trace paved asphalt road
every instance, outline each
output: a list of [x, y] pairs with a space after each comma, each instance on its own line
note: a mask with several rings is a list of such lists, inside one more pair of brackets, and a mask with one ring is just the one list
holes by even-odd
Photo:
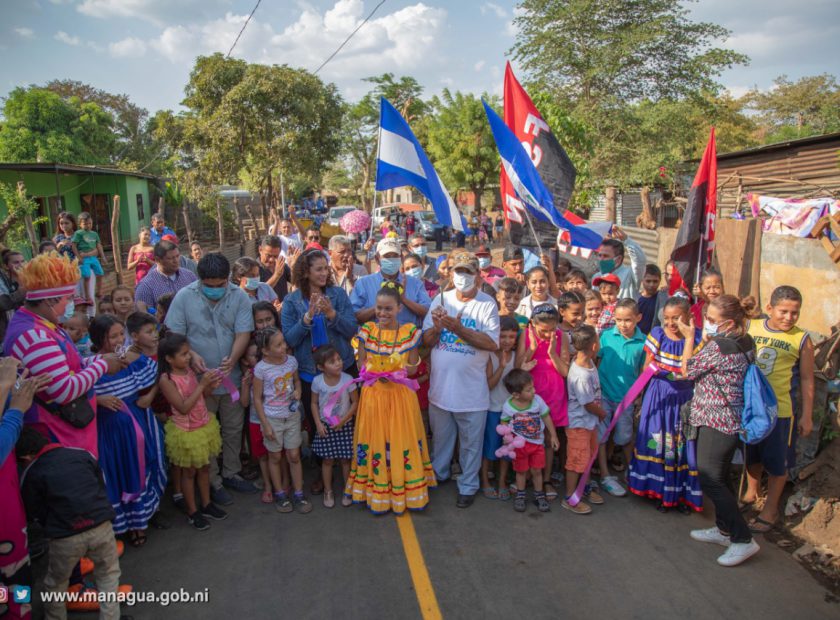
[[[448, 484], [435, 491], [426, 512], [410, 515], [439, 609], [444, 618], [589, 617], [611, 613], [623, 618], [839, 618], [840, 606], [791, 556], [759, 538], [763, 550], [744, 566], [726, 569], [714, 563], [722, 548], [689, 540], [688, 530], [710, 525], [709, 516], [658, 513], [651, 503], [634, 497], [609, 498], [589, 516], [572, 515], [555, 502], [549, 514], [541, 514], [531, 505], [525, 515], [513, 512], [511, 503], [479, 498], [468, 511], [455, 508], [455, 484]], [[194, 618], [248, 620], [263, 618], [422, 618], [397, 521], [392, 515], [375, 517], [360, 507], [324, 509], [318, 497], [310, 515], [282, 514], [261, 503], [258, 496], [237, 496], [228, 519], [203, 532], [193, 531], [166, 499], [163, 513], [174, 522], [169, 531], [150, 531], [149, 542], [140, 550], [128, 548], [122, 560], [123, 580], [139, 590], [209, 590], [209, 603], [162, 606], [141, 603], [122, 612], [138, 619]], [[82, 620], [95, 615], [72, 615]]]

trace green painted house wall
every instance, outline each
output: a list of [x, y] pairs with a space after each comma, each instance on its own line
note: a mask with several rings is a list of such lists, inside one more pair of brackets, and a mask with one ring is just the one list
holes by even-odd
[[[149, 225], [151, 213], [150, 179], [127, 175], [75, 173], [32, 172], [28, 171], [0, 170], [0, 181], [14, 188], [19, 180], [24, 182], [28, 197], [42, 201], [41, 215], [47, 217], [48, 221], [40, 227], [39, 235], [51, 238], [57, 233], [57, 224], [52, 214], [65, 210], [78, 215], [82, 210], [92, 211], [83, 204], [83, 196], [95, 194], [107, 196], [105, 200], [99, 199], [100, 208], [98, 217], [94, 214], [94, 226], [104, 241], [111, 233], [104, 234], [103, 228], [109, 229], [114, 196], [119, 194], [121, 201], [119, 231], [120, 244], [136, 243], [140, 227]], [[0, 198], [0, 220], [6, 216], [7, 211], [5, 203]], [[60, 206], [55, 205], [55, 197], [60, 190]], [[137, 207], [140, 200], [143, 208]]]

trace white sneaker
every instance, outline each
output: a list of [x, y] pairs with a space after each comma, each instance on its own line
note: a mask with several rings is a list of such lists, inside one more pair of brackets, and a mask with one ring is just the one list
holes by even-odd
[[712, 527], [707, 529], [698, 529], [690, 531], [690, 537], [694, 540], [702, 542], [713, 543], [726, 547], [730, 546], [731, 542], [729, 537], [721, 533], [717, 527]]
[[717, 559], [718, 564], [728, 567], [737, 566], [754, 555], [760, 550], [760, 546], [753, 539], [748, 543], [731, 543], [726, 552]]
[[617, 497], [621, 497], [625, 496], [627, 492], [618, 481], [616, 477], [612, 476], [608, 476], [601, 479], [601, 487], [611, 495]]

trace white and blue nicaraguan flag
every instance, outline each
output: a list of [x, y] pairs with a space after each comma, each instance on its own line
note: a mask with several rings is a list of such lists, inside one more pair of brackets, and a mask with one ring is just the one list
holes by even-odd
[[501, 159], [502, 165], [517, 195], [531, 213], [539, 220], [553, 224], [562, 229], [568, 231], [572, 245], [595, 250], [601, 245], [602, 236], [586, 227], [572, 224], [554, 207], [552, 194], [545, 186], [531, 158], [514, 133], [487, 103], [482, 100]]
[[381, 98], [379, 152], [377, 161], [376, 190], [385, 190], [408, 185], [416, 188], [431, 202], [436, 218], [440, 224], [461, 231], [465, 229], [464, 221], [455, 204], [409, 126], [399, 113], [385, 98]]

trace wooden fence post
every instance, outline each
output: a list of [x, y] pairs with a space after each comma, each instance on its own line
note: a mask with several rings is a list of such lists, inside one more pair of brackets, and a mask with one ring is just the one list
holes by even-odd
[[605, 191], [605, 220], [611, 223], [616, 223], [617, 192], [616, 187], [607, 187]]
[[223, 212], [220, 199], [216, 197], [216, 208], [218, 229], [219, 247], [219, 252], [223, 254], [224, 242], [224, 223]]
[[239, 204], [238, 197], [234, 196], [233, 201], [233, 207], [238, 227], [240, 242], [241, 245], [244, 245], [245, 241], [245, 237], [243, 221], [241, 215]]
[[117, 280], [120, 285], [124, 285], [121, 256], [119, 233], [120, 203], [120, 196], [116, 194], [113, 198], [113, 208], [111, 222], [111, 229], [112, 251], [114, 262], [115, 271], [117, 276]]

